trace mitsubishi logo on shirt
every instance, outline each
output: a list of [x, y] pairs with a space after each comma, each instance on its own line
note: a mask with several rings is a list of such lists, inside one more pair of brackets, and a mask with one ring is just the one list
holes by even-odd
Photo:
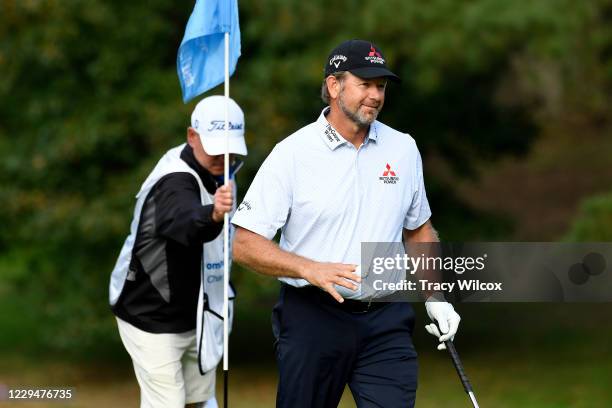
[[389, 164], [387, 162], [386, 166], [386, 170], [383, 172], [383, 176], [389, 176], [387, 175], [396, 176], [395, 172], [391, 170], [391, 168]]
[[385, 167], [385, 169], [379, 179], [381, 181], [385, 184], [396, 184], [399, 180], [399, 176], [397, 176], [395, 171], [392, 170], [391, 166], [387, 163]]

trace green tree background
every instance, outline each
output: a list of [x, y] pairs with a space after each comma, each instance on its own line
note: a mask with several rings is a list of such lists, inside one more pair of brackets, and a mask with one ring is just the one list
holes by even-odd
[[[230, 91], [246, 112], [249, 155], [240, 177], [242, 194], [273, 145], [298, 128], [314, 120], [323, 106], [319, 96], [325, 58], [334, 45], [347, 38], [367, 38], [378, 44], [403, 83], [390, 86], [381, 120], [414, 136], [423, 154], [428, 193], [434, 212], [433, 222], [445, 240], [540, 240], [612, 241], [611, 155], [612, 151], [612, 4], [611, 0], [471, 1], [433, 0], [426, 3], [406, 0], [364, 1], [240, 0], [242, 52]], [[176, 54], [193, 2], [154, 0], [146, 2], [62, 0], [0, 0], [0, 236], [0, 349], [35, 355], [46, 349], [78, 358], [95, 353], [98, 359], [116, 355], [120, 345], [106, 299], [109, 275], [130, 223], [135, 191], [165, 150], [184, 141], [189, 115], [196, 102], [183, 105], [176, 73]], [[239, 313], [258, 317], [238, 323], [235, 342], [239, 345], [251, 330], [267, 332], [269, 306], [277, 289], [275, 283], [238, 268], [234, 273], [242, 299]]]

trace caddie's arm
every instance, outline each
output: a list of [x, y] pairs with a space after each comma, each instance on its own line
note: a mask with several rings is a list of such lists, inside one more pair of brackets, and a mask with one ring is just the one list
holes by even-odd
[[[169, 174], [160, 180], [155, 187], [155, 232], [161, 236], [179, 243], [184, 246], [197, 245], [214, 240], [221, 233], [223, 226], [215, 217], [215, 204], [201, 205], [200, 191], [196, 179], [189, 173], [179, 172]], [[221, 215], [221, 222], [224, 216]]]

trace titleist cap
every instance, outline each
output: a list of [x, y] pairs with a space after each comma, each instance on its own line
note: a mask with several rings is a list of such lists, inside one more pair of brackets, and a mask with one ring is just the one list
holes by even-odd
[[205, 152], [210, 155], [217, 155], [224, 154], [226, 148], [231, 153], [242, 155], [247, 155], [247, 150], [244, 138], [245, 124], [243, 111], [233, 99], [228, 98], [228, 122], [229, 126], [228, 139], [228, 143], [226, 146], [225, 133], [225, 111], [226, 97], [215, 95], [202, 99], [196, 106], [191, 116], [191, 127], [194, 128], [199, 135]]

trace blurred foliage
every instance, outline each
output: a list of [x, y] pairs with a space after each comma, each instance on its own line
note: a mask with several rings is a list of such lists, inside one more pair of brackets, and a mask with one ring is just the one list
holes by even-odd
[[[19, 313], [6, 314], [22, 304], [25, 321], [37, 323], [35, 342], [57, 350], [98, 350], [117, 340], [106, 302], [109, 274], [129, 226], [135, 192], [162, 152], [184, 140], [189, 115], [196, 101], [182, 105], [176, 71], [176, 52], [194, 2], [155, 0], [146, 2], [62, 0], [0, 0], [0, 243], [0, 302], [13, 305], [1, 318], [19, 320]], [[527, 2], [433, 0], [429, 2], [390, 0], [375, 2], [344, 0], [331, 4], [322, 0], [241, 0], [242, 55], [230, 91], [246, 112], [249, 156], [241, 176], [243, 190], [273, 145], [298, 128], [314, 120], [323, 106], [318, 97], [326, 55], [337, 43], [348, 38], [370, 38], [383, 49], [391, 65], [404, 80], [400, 86], [390, 86], [382, 120], [415, 136], [425, 158], [434, 153], [447, 162], [454, 174], [471, 176], [476, 162], [525, 152], [542, 127], [576, 111], [596, 120], [606, 120], [612, 92], [612, 3], [608, 0], [580, 1], [566, 0]], [[508, 236], [512, 222], [493, 214], [480, 214], [464, 205], [450, 186], [433, 177], [427, 181], [437, 227], [444, 236], [461, 240]], [[253, 302], [274, 290], [270, 284], [237, 271], [238, 288]]]
[[591, 197], [585, 200], [582, 204], [579, 212], [566, 238], [570, 242], [590, 241], [596, 241], [603, 242], [612, 241], [612, 194]]

